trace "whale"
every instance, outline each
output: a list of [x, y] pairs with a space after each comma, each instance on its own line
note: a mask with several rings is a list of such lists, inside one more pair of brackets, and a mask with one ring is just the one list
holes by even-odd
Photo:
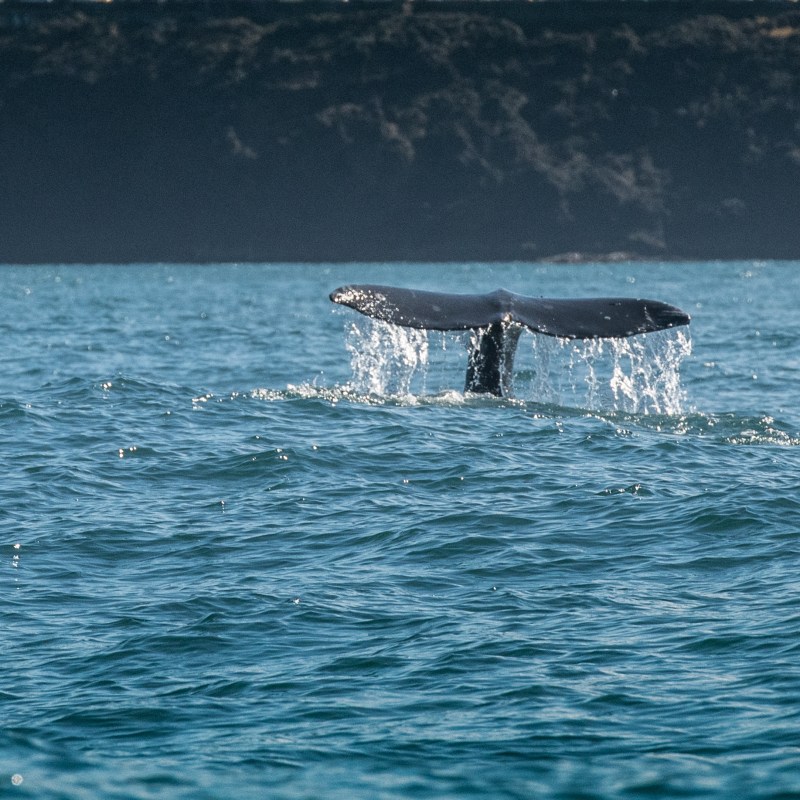
[[690, 324], [691, 317], [685, 312], [665, 302], [639, 298], [613, 297], [587, 298], [543, 298], [529, 297], [501, 289], [485, 294], [455, 294], [369, 284], [341, 286], [330, 293], [330, 300], [374, 319], [409, 328], [439, 331], [472, 331], [466, 371], [465, 392], [490, 394], [503, 397], [511, 393], [514, 356], [520, 335], [526, 329], [534, 333], [567, 339], [583, 339], [624, 338]]

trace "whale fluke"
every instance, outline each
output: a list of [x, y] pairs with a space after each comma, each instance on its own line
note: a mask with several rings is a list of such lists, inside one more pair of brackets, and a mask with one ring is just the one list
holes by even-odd
[[452, 294], [374, 285], [352, 285], [336, 289], [329, 295], [332, 301], [352, 308], [368, 316], [406, 327], [444, 331], [486, 328], [494, 323], [516, 323], [541, 334], [572, 339], [620, 338], [688, 324], [691, 318], [680, 309], [659, 301], [627, 298], [552, 299], [527, 297], [500, 289], [489, 294], [477, 295]]
[[330, 299], [376, 319], [406, 327], [443, 331], [460, 330], [476, 330], [468, 362], [466, 390], [501, 395], [508, 392], [515, 348], [522, 326], [540, 334], [571, 339], [622, 338], [689, 324], [691, 317], [680, 309], [660, 301], [628, 298], [593, 298], [571, 299], [532, 298], [501, 289], [482, 295], [450, 294], [377, 285], [351, 285], [338, 288], [331, 293]]

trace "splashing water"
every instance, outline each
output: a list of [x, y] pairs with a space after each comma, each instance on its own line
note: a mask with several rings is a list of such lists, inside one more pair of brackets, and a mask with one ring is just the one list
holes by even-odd
[[685, 394], [680, 381], [680, 364], [691, 352], [691, 338], [685, 329], [672, 329], [623, 339], [569, 340], [533, 335], [521, 340], [516, 359], [515, 395], [533, 401], [598, 410], [620, 411], [635, 414], [681, 414], [684, 409]]
[[[635, 414], [681, 414], [685, 399], [679, 372], [681, 361], [691, 353], [691, 338], [684, 329], [672, 329], [623, 339], [571, 340], [526, 333], [520, 340], [515, 360], [514, 396], [519, 400], [595, 410], [618, 411]], [[352, 321], [347, 333], [346, 346], [351, 358], [352, 390], [358, 394], [399, 397], [445, 392], [462, 387], [470, 332], [444, 333], [406, 328], [371, 319]], [[448, 350], [459, 350], [460, 358], [447, 357]]]
[[[681, 386], [679, 368], [683, 359], [691, 354], [691, 339], [686, 331], [680, 329], [624, 340], [617, 340], [614, 349], [614, 369], [610, 384], [616, 400], [624, 410], [634, 413], [655, 413], [672, 415], [682, 413], [686, 394]], [[623, 361], [628, 365], [628, 372], [623, 368]]]
[[354, 388], [359, 392], [377, 395], [411, 395], [412, 380], [417, 372], [425, 373], [429, 355], [427, 331], [406, 328], [370, 319], [351, 323], [346, 340], [346, 348], [350, 354]]

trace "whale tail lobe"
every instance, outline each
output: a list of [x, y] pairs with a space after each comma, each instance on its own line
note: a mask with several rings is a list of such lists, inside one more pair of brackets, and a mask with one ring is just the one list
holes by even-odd
[[375, 319], [407, 327], [439, 331], [474, 330], [467, 368], [465, 391], [506, 395], [510, 390], [511, 374], [517, 342], [523, 328], [546, 335], [570, 339], [622, 338], [689, 324], [691, 317], [680, 309], [660, 301], [628, 298], [599, 298], [565, 299], [533, 298], [502, 290], [480, 295], [449, 294], [377, 285], [349, 285], [334, 290], [329, 297], [333, 302], [347, 306]]

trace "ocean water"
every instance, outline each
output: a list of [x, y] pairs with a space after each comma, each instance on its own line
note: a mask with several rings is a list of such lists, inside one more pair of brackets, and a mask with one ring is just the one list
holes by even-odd
[[[726, 798], [800, 798], [800, 271], [798, 263], [717, 263], [582, 265], [174, 265], [1, 267], [0, 493], [2, 630], [0, 796], [11, 798]], [[507, 290], [550, 296], [633, 295], [665, 300], [691, 313], [691, 327], [599, 346], [522, 336], [512, 399], [463, 396], [467, 335], [412, 333], [370, 321], [327, 300], [333, 287], [354, 282], [386, 283], [447, 291]]]

